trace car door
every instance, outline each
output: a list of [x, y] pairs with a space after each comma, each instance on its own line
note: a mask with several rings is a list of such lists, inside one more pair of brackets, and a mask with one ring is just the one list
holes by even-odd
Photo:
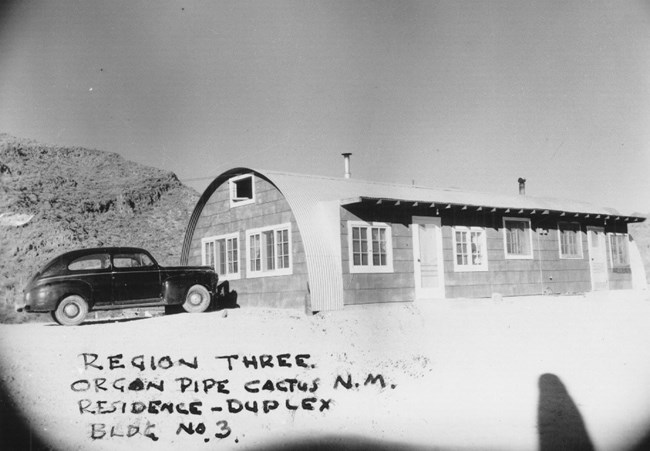
[[112, 283], [110, 263], [110, 258], [108, 253], [97, 252], [91, 254], [83, 255], [70, 262], [67, 268], [69, 272], [65, 278], [69, 280], [79, 281], [90, 286], [92, 299], [86, 299], [96, 307], [110, 304], [112, 299]]
[[160, 272], [158, 267], [147, 254], [139, 252], [118, 252], [112, 255], [113, 268], [112, 277], [114, 304], [119, 304], [159, 302], [161, 296]]

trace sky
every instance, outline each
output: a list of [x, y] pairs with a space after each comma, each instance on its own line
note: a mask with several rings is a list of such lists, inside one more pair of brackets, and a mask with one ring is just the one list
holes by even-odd
[[527, 195], [574, 199], [617, 208], [624, 213], [650, 213], [650, 2], [637, 1], [272, 1], [19, 0], [0, 5], [0, 132], [53, 144], [80, 146], [116, 152], [133, 161], [175, 172], [182, 181], [201, 192], [221, 172], [238, 166], [329, 176], [343, 176], [342, 152], [352, 152], [352, 178], [517, 195], [519, 177], [527, 178]]

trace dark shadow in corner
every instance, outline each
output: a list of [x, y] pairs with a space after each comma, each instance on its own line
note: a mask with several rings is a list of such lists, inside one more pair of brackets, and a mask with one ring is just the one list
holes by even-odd
[[281, 443], [273, 443], [265, 444], [263, 448], [256, 448], [268, 451], [299, 451], [303, 450], [318, 451], [340, 450], [351, 451], [363, 451], [367, 450], [380, 451], [407, 451], [426, 450], [428, 451], [442, 449], [432, 446], [424, 447], [420, 446], [406, 445], [401, 443], [350, 435], [325, 435], [318, 437], [310, 437], [302, 439], [296, 439], [284, 441]]
[[540, 451], [570, 450], [583, 451], [593, 451], [594, 447], [589, 437], [582, 417], [577, 407], [570, 396], [561, 380], [555, 374], [542, 374], [539, 379], [539, 392], [538, 415], [537, 419], [540, 447]]
[[217, 286], [217, 296], [215, 297], [213, 309], [217, 311], [228, 309], [240, 308], [237, 302], [238, 296], [237, 291], [234, 290], [230, 290], [229, 281], [226, 280]]
[[[20, 412], [5, 385], [0, 382], [0, 447], [5, 450], [23, 450], [38, 451], [53, 450], [53, 448], [45, 444], [30, 428], [28, 423]], [[7, 368], [0, 368], [6, 379], [8, 374]]]
[[631, 451], [646, 451], [650, 449], [650, 431], [648, 431], [631, 449]]

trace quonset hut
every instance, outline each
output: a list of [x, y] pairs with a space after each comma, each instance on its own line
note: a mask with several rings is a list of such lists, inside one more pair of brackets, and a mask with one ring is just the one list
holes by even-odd
[[418, 299], [503, 296], [566, 293], [632, 288], [637, 275], [644, 277], [636, 249], [628, 234], [628, 224], [646, 219], [576, 201], [525, 196], [525, 180], [520, 179], [520, 195], [502, 195], [371, 182], [345, 178], [326, 177], [234, 168], [218, 176], [203, 193], [189, 221], [182, 250], [181, 264], [205, 264], [214, 266], [222, 281], [229, 281], [230, 289], [236, 291], [240, 305], [304, 308], [311, 312], [339, 309], [348, 304], [412, 301]]

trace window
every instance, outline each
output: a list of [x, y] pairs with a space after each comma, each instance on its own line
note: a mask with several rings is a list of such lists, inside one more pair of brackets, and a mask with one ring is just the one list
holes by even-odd
[[609, 233], [611, 254], [610, 256], [612, 268], [625, 268], [630, 267], [628, 249], [628, 235], [623, 233]]
[[240, 277], [239, 262], [239, 238], [238, 233], [231, 234], [212, 237], [202, 239], [202, 264], [213, 267], [220, 277], [226, 277], [230, 280], [238, 279]]
[[558, 225], [560, 258], [583, 258], [581, 227], [579, 223], [575, 222], [560, 222]]
[[235, 177], [234, 177], [229, 180], [230, 197], [230, 205], [231, 207], [254, 203], [255, 201], [254, 185], [253, 174], [247, 174]]
[[485, 229], [480, 227], [473, 227], [457, 226], [453, 228], [453, 246], [455, 254], [454, 263], [454, 271], [488, 271], [486, 235]]
[[101, 269], [105, 269], [110, 267], [108, 254], [91, 254], [76, 259], [68, 265], [68, 269], [72, 271], [94, 270]]
[[504, 217], [503, 220], [505, 257], [508, 259], [533, 259], [532, 240], [532, 236], [531, 223], [529, 219], [521, 218], [512, 218]]
[[377, 272], [393, 272], [392, 249], [392, 239], [391, 228], [388, 224], [380, 223], [348, 222], [348, 236], [350, 271], [352, 273]]
[[146, 254], [138, 253], [131, 253], [127, 254], [117, 254], [113, 256], [113, 264], [115, 268], [133, 268], [153, 266], [153, 262]]
[[282, 224], [270, 227], [251, 230], [246, 231], [247, 261], [247, 277], [256, 277], [286, 275], [292, 274], [291, 253], [291, 224]]

